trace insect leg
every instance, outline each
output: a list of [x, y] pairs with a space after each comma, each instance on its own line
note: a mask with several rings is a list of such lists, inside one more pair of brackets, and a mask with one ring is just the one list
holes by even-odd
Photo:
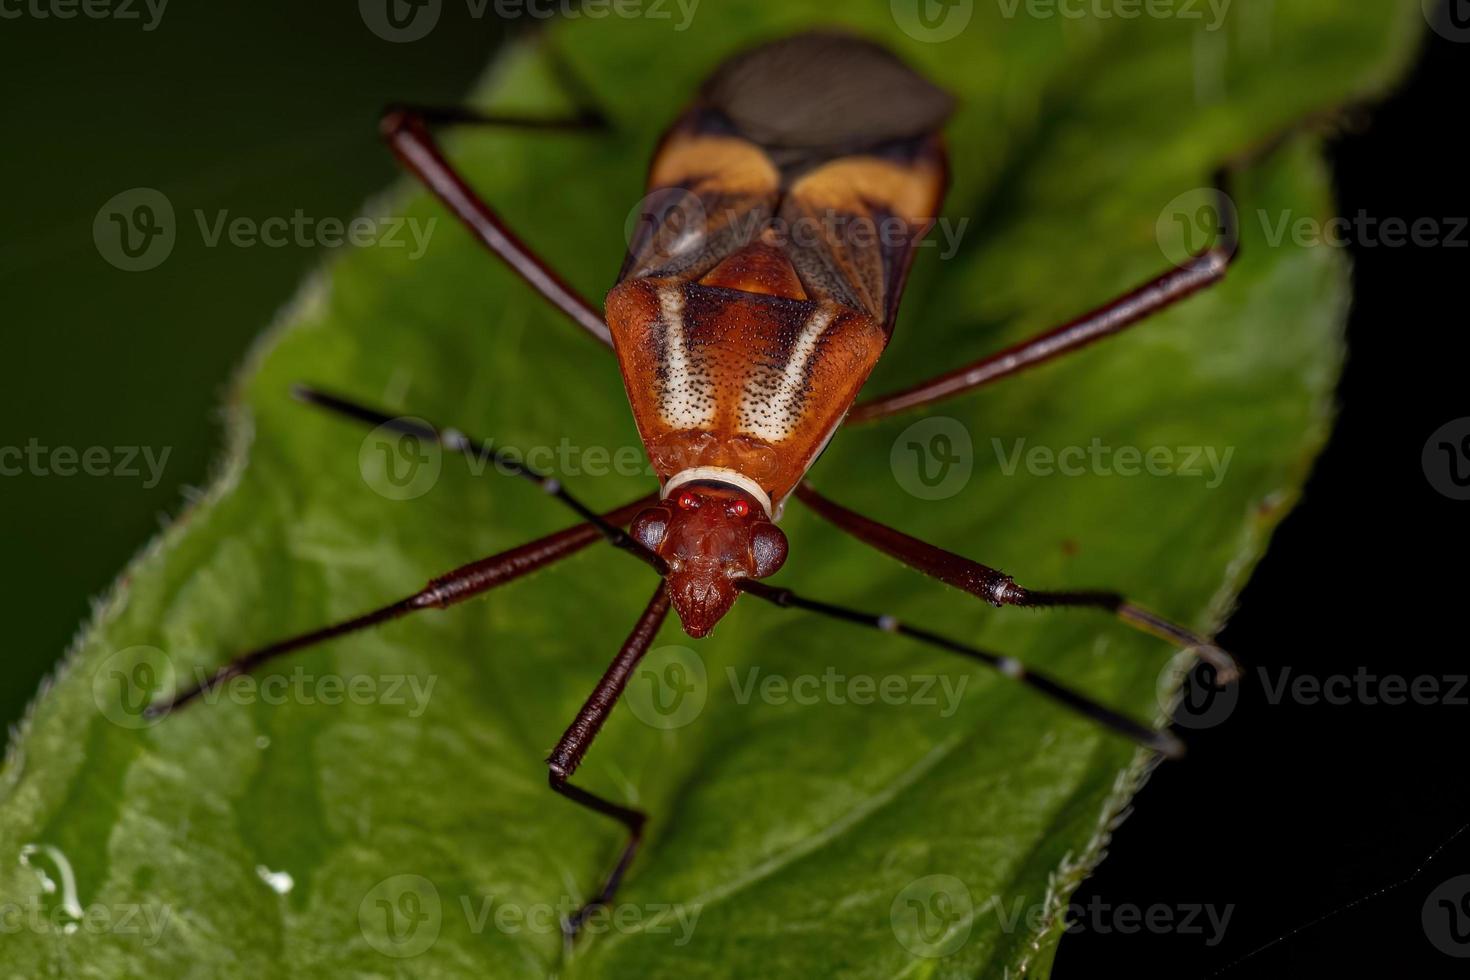
[[1311, 113], [1228, 158], [1213, 176], [1220, 224], [1220, 242], [1181, 265], [1158, 276], [1139, 287], [1063, 325], [1026, 339], [1011, 347], [898, 392], [870, 399], [855, 406], [846, 419], [849, 424], [873, 421], [969, 391], [1059, 357], [1120, 332], [1222, 280], [1239, 253], [1239, 231], [1229, 197], [1229, 182], [1235, 173], [1266, 158], [1299, 133], [1332, 122], [1342, 111], [1335, 109]]
[[629, 836], [619, 857], [597, 894], [581, 907], [563, 926], [568, 938], [574, 936], [591, 910], [610, 901], [638, 849], [647, 816], [645, 812], [617, 804], [570, 784], [570, 779], [625, 688], [637, 664], [647, 651], [667, 615], [670, 603], [664, 583], [660, 582], [649, 603], [603, 676], [547, 760], [550, 787], [557, 793], [595, 812], [614, 818], [625, 826]]
[[[147, 715], [158, 717], [189, 702], [230, 679], [246, 673], [271, 660], [327, 640], [347, 635], [423, 609], [445, 608], [529, 574], [577, 552], [598, 540], [601, 529], [592, 523], [581, 523], [493, 556], [478, 560], [431, 580], [427, 586], [411, 596], [353, 618], [275, 642], [237, 656], [206, 679], [148, 707]], [[656, 499], [652, 494], [603, 515], [602, 521], [621, 526]]]
[[615, 523], [605, 520], [566, 490], [560, 481], [529, 466], [518, 459], [493, 448], [487, 441], [472, 438], [453, 428], [440, 428], [416, 419], [393, 415], [357, 402], [304, 385], [295, 385], [293, 395], [308, 404], [367, 425], [412, 435], [452, 451], [457, 451], [473, 459], [491, 464], [499, 471], [521, 477], [536, 485], [596, 528], [611, 544], [632, 554], [651, 566], [662, 576], [667, 570], [663, 560], [634, 539]]
[[890, 633], [904, 636], [976, 660], [1041, 693], [1056, 702], [1108, 729], [1169, 758], [1180, 758], [1185, 750], [1183, 744], [1169, 732], [1155, 730], [1076, 692], [1045, 675], [1030, 670], [1014, 658], [984, 650], [902, 622], [890, 615], [867, 612], [802, 597], [788, 589], [772, 586], [750, 579], [740, 579], [736, 585], [742, 591], [778, 606], [801, 609]]
[[870, 399], [855, 406], [846, 419], [847, 424], [869, 422], [961, 394], [1053, 359], [1120, 332], [1223, 279], [1232, 259], [1232, 250], [1217, 246], [1126, 294], [1063, 325], [1030, 338], [980, 360], [929, 379], [904, 390]]
[[601, 125], [601, 115], [587, 110], [572, 118], [555, 120], [480, 113], [465, 109], [428, 109], [400, 105], [386, 111], [380, 123], [381, 133], [396, 156], [486, 247], [560, 311], [591, 336], [610, 347], [612, 338], [600, 312], [578, 293], [515, 234], [445, 158], [429, 128], [434, 123], [472, 123], [544, 129], [579, 129]]
[[1233, 657], [1208, 639], [1167, 620], [1111, 591], [1048, 592], [1022, 588], [1007, 574], [912, 537], [848, 509], [817, 493], [808, 483], [802, 483], [796, 491], [798, 498], [822, 517], [859, 540], [895, 558], [914, 569], [971, 594], [997, 607], [1006, 605], [1035, 608], [1094, 608], [1112, 612], [1117, 618], [1136, 629], [1191, 649], [1214, 667], [1219, 683], [1227, 683], [1239, 676], [1239, 667]]

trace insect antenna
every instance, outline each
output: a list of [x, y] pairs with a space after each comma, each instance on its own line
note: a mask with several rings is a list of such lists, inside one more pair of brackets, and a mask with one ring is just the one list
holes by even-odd
[[303, 402], [372, 426], [411, 435], [451, 451], [459, 452], [474, 460], [491, 464], [499, 470], [526, 479], [566, 506], [584, 520], [596, 527], [611, 544], [632, 554], [650, 566], [662, 577], [668, 572], [664, 560], [616, 525], [605, 519], [566, 490], [560, 480], [539, 471], [511, 455], [495, 449], [485, 440], [473, 439], [457, 429], [438, 427], [419, 419], [396, 416], [351, 400], [304, 385], [294, 385], [292, 394]]
[[1170, 759], [1179, 759], [1184, 753], [1184, 744], [1170, 732], [1155, 730], [1068, 688], [1044, 674], [1031, 671], [1014, 658], [982, 649], [903, 622], [890, 615], [867, 612], [803, 597], [786, 588], [770, 586], [751, 579], [743, 579], [736, 583], [741, 591], [781, 607], [802, 609], [889, 633], [900, 635], [976, 660], [1023, 684], [1036, 690], [1062, 705], [1104, 727]]

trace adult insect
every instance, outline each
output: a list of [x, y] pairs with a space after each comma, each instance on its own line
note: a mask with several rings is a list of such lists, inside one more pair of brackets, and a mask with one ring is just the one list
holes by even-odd
[[157, 715], [184, 704], [215, 685], [290, 652], [423, 609], [448, 607], [567, 557], [602, 537], [647, 564], [658, 576], [653, 594], [605, 674], [547, 760], [552, 790], [627, 827], [628, 841], [601, 887], [566, 927], [573, 934], [589, 908], [608, 901], [636, 854], [647, 816], [569, 782], [672, 606], [690, 636], [706, 636], [742, 594], [892, 633], [967, 656], [1166, 756], [1179, 754], [1179, 741], [1107, 708], [1012, 659], [886, 616], [810, 598], [763, 582], [783, 566], [789, 543], [776, 523], [791, 496], [843, 530], [895, 559], [995, 606], [1102, 608], [1132, 626], [1197, 651], [1228, 679], [1235, 665], [1214, 643], [1109, 591], [1036, 591], [995, 569], [862, 516], [818, 493], [804, 477], [836, 429], [920, 407], [1014, 374], [1120, 331], [1223, 277], [1233, 248], [1216, 247], [1067, 324], [899, 392], [858, 403], [859, 391], [888, 343], [916, 246], [939, 213], [948, 178], [942, 131], [953, 100], [875, 43], [815, 32], [775, 42], [739, 55], [719, 68], [665, 135], [654, 154], [642, 218], [603, 313], [586, 301], [511, 231], [447, 161], [431, 133], [434, 126], [465, 123], [539, 128], [600, 126], [593, 110], [568, 119], [532, 119], [399, 107], [384, 116], [382, 131], [395, 154], [482, 243], [589, 336], [615, 351], [635, 421], [660, 483], [659, 493], [597, 515], [557, 481], [455, 430], [423, 425], [315, 389], [297, 390], [304, 401], [359, 422], [396, 429], [520, 474], [576, 513], [580, 524], [452, 571], [407, 598], [344, 621], [245, 653], [153, 709]]

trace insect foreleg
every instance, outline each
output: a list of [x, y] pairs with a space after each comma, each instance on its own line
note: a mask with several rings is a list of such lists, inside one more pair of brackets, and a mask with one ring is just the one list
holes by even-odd
[[569, 780], [625, 688], [635, 667], [647, 651], [667, 615], [670, 603], [665, 585], [661, 582], [616, 656], [547, 760], [550, 787], [557, 793], [593, 811], [616, 819], [626, 827], [629, 836], [619, 857], [598, 893], [581, 907], [563, 926], [569, 938], [574, 935], [592, 909], [610, 900], [638, 849], [646, 819], [644, 812], [617, 804], [570, 784]]
[[[147, 714], [155, 718], [181, 706], [234, 677], [248, 673], [263, 664], [290, 653], [335, 638], [354, 633], [423, 609], [446, 608], [550, 565], [585, 548], [599, 539], [601, 529], [590, 523], [581, 523], [493, 556], [475, 561], [431, 580], [426, 587], [408, 597], [353, 618], [269, 644], [237, 656], [206, 679], [148, 707]], [[647, 496], [603, 515], [604, 523], [623, 525], [657, 498]]]

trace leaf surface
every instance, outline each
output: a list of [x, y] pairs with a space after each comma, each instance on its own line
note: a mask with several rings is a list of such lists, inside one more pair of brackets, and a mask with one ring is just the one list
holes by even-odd
[[[1094, 860], [1146, 766], [1135, 749], [1008, 681], [934, 650], [745, 600], [709, 641], [691, 642], [671, 622], [578, 774], [585, 787], [650, 810], [650, 835], [609, 918], [568, 958], [556, 922], [595, 888], [621, 843], [619, 828], [550, 794], [542, 761], [605, 667], [654, 585], [639, 564], [601, 547], [454, 611], [428, 613], [294, 656], [258, 680], [150, 726], [136, 713], [145, 696], [245, 648], [397, 599], [441, 571], [565, 525], [568, 519], [532, 487], [428, 453], [422, 483], [396, 488], [383, 469], [400, 448], [292, 402], [288, 386], [305, 380], [524, 451], [596, 506], [613, 507], [652, 489], [612, 357], [561, 321], [417, 190], [405, 186], [370, 212], [405, 217], [407, 246], [361, 248], [333, 258], [254, 351], [232, 397], [230, 450], [209, 493], [132, 565], [33, 710], [0, 782], [0, 900], [24, 912], [4, 942], [4, 964], [17, 975], [656, 977], [1044, 976], [1062, 927], [1056, 912]], [[884, 3], [854, 9], [793, 0], [698, 5], [692, 18], [578, 19], [500, 57], [475, 101], [522, 108], [564, 108], [545, 53], [553, 46], [615, 118], [614, 136], [460, 133], [449, 144], [475, 185], [588, 296], [611, 286], [654, 140], [705, 72], [740, 46], [832, 18], [880, 38], [958, 95], [948, 229], [920, 258], [895, 338], [869, 392], [922, 379], [1079, 313], [1162, 270], [1195, 198], [1218, 162], [1310, 113], [1381, 91], [1402, 67], [1421, 25], [1414, 3], [1236, 2], [1216, 31], [1187, 18], [1079, 20], [975, 3], [967, 28], [943, 44], [912, 36]], [[1241, 176], [1235, 187], [1245, 246], [1228, 282], [1124, 337], [921, 414], [840, 433], [811, 475], [836, 500], [1043, 587], [1114, 587], [1198, 629], [1216, 628], [1299, 488], [1329, 426], [1348, 290], [1346, 256], [1277, 231], [1333, 212], [1316, 138], [1301, 135]], [[1171, 677], [1169, 648], [1094, 614], [995, 611], [867, 551], [791, 504], [785, 524], [793, 552], [777, 581], [815, 596], [884, 611], [1015, 656], [1136, 717], [1157, 717]], [[428, 249], [417, 259], [407, 230], [433, 220]]]

